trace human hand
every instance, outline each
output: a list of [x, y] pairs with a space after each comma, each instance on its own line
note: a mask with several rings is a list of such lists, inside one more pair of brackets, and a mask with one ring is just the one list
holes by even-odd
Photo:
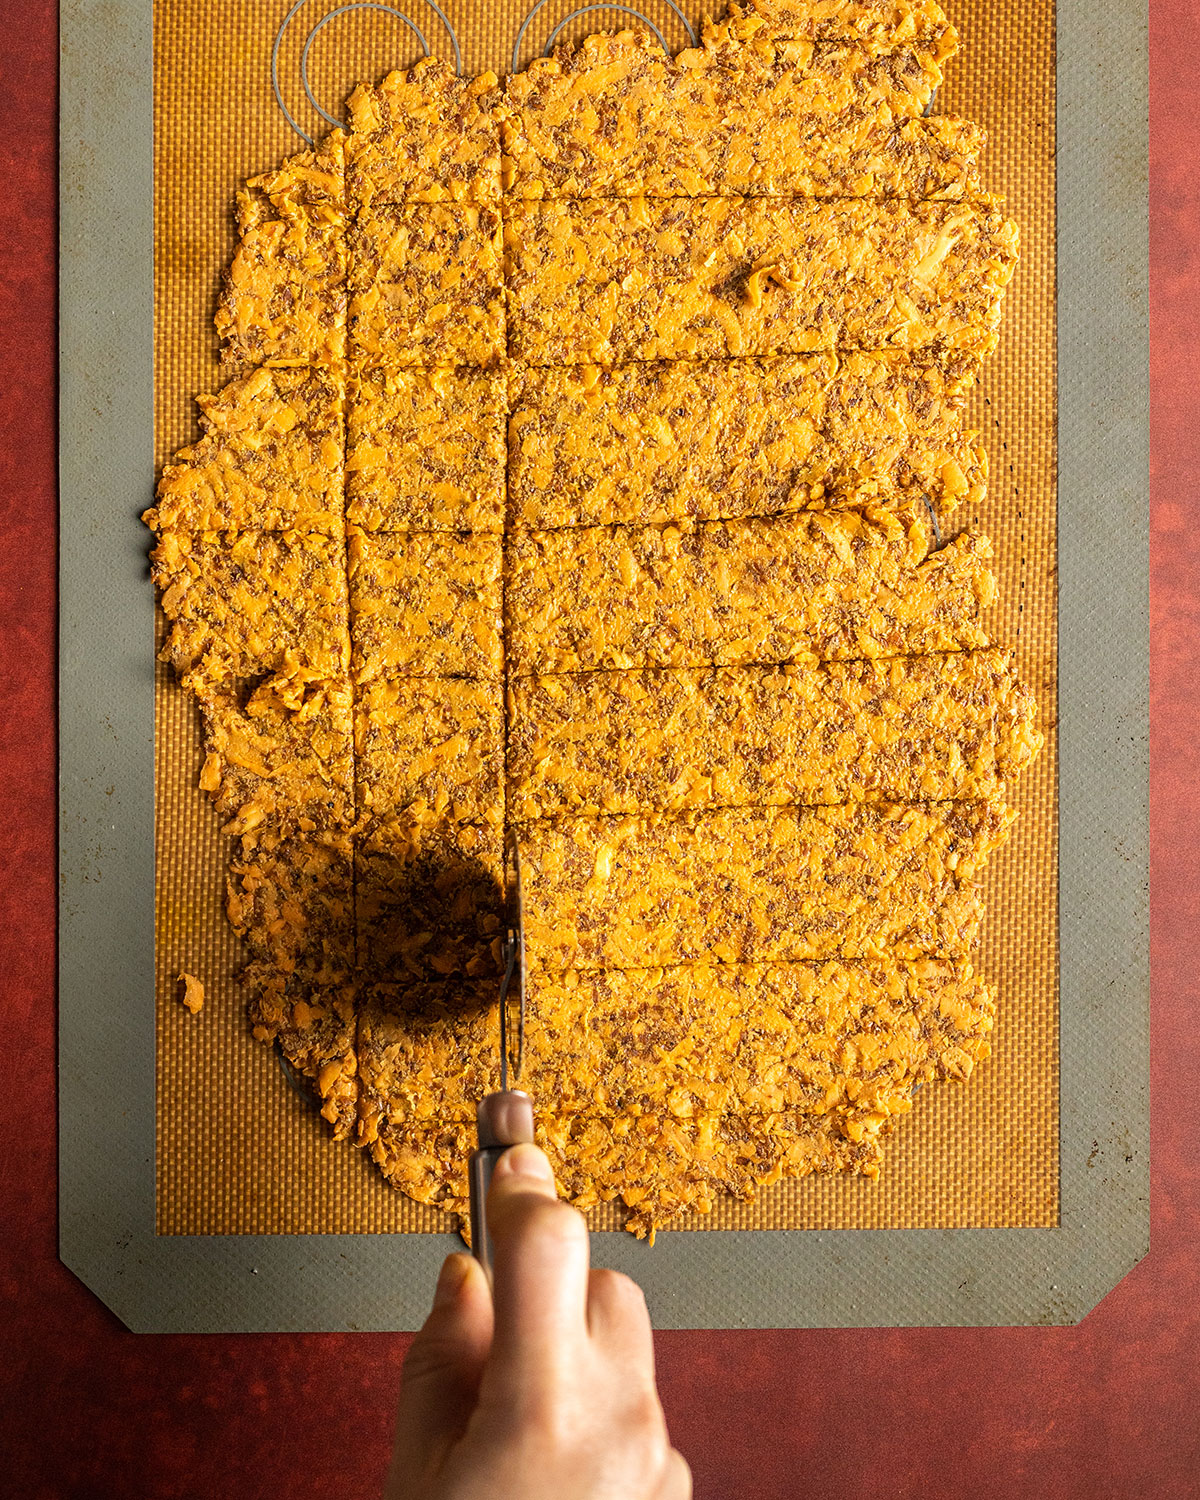
[[692, 1488], [688, 1466], [670, 1444], [655, 1385], [651, 1328], [642, 1292], [629, 1278], [608, 1270], [589, 1270], [588, 1230], [580, 1213], [556, 1199], [551, 1168], [543, 1153], [530, 1144], [507, 1150], [495, 1166], [486, 1210], [494, 1244], [493, 1290], [475, 1259], [462, 1253], [450, 1256], [442, 1268], [433, 1308], [405, 1361], [395, 1445], [385, 1500], [689, 1500]]

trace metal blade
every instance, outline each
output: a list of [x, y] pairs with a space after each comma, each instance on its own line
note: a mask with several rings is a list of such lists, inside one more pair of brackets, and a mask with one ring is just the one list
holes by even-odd
[[501, 987], [499, 1007], [500, 1015], [501, 1089], [508, 1090], [510, 1069], [514, 1085], [519, 1080], [523, 1063], [526, 997], [526, 967], [519, 846], [515, 830], [509, 829], [506, 836], [505, 873], [509, 923], [504, 948], [505, 972]]

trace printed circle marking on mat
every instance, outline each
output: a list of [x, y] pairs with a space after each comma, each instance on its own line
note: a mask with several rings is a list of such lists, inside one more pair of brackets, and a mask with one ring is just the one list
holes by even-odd
[[[307, 99], [319, 116], [334, 128], [344, 128], [344, 123], [322, 107], [314, 96], [309, 77], [309, 58], [312, 47], [320, 32], [334, 19], [350, 12], [362, 10], [378, 11], [393, 16], [407, 27], [422, 47], [425, 57], [431, 54], [430, 44], [422, 31], [412, 19], [398, 8], [372, 0], [353, 0], [326, 13], [309, 31], [302, 49], [300, 63], [300, 78]], [[271, 83], [276, 102], [291, 127], [310, 145], [314, 144], [313, 137], [303, 130], [285, 103], [279, 81], [279, 56], [284, 38], [293, 19], [309, 0], [295, 0], [276, 33], [271, 53]], [[461, 50], [455, 30], [437, 0], [424, 0], [445, 28], [453, 48], [456, 73], [462, 73]]]
[[[658, 26], [643, 12], [633, 7], [609, 0], [609, 3], [593, 3], [573, 10], [556, 25], [550, 34], [542, 55], [549, 55], [555, 41], [565, 26], [573, 20], [589, 13], [601, 10], [617, 11], [634, 16], [648, 26], [670, 57], [671, 49]], [[546, 4], [548, 0], [539, 0], [526, 16], [517, 33], [512, 56], [512, 73], [519, 72], [519, 56], [525, 36], [531, 24]], [[675, 0], [662, 1], [681, 22], [693, 46], [698, 45], [697, 33], [688, 19]]]

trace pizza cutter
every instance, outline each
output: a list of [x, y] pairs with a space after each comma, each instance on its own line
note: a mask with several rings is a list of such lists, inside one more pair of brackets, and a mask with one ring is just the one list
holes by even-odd
[[478, 1147], [469, 1157], [468, 1170], [472, 1251], [491, 1280], [492, 1244], [486, 1222], [486, 1200], [495, 1164], [510, 1146], [534, 1141], [532, 1097], [509, 1084], [519, 1082], [523, 1060], [526, 996], [526, 971], [519, 850], [515, 831], [510, 829], [506, 837], [505, 870], [509, 915], [507, 931], [502, 950], [504, 969], [499, 998], [500, 1090], [484, 1096], [477, 1106]]

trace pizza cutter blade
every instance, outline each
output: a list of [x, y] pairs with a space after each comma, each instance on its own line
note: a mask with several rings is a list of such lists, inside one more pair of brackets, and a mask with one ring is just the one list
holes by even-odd
[[508, 922], [503, 948], [504, 970], [499, 1000], [500, 1090], [486, 1095], [477, 1106], [478, 1146], [469, 1159], [468, 1168], [472, 1251], [491, 1280], [492, 1245], [486, 1222], [486, 1198], [495, 1164], [510, 1146], [534, 1140], [532, 1100], [527, 1093], [509, 1085], [519, 1083], [523, 1063], [526, 1001], [526, 968], [519, 847], [515, 831], [510, 829], [506, 837], [505, 868]]

